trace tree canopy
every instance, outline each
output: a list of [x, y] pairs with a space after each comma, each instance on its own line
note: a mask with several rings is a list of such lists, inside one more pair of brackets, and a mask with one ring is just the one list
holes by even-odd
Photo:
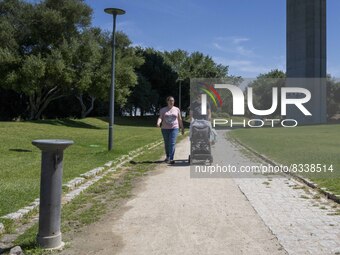
[[[53, 101], [72, 94], [78, 99], [81, 107], [81, 117], [85, 117], [93, 108], [95, 98], [107, 100], [107, 91], [109, 87], [111, 75], [111, 35], [96, 28], [91, 27], [92, 9], [82, 0], [45, 0], [35, 4], [17, 0], [5, 0], [0, 2], [0, 87], [4, 90], [12, 90], [27, 97], [27, 119], [39, 119], [46, 108]], [[131, 46], [131, 42], [125, 34], [118, 32], [116, 38], [117, 43], [116, 88], [116, 103], [121, 106], [125, 104], [133, 86], [137, 83], [137, 75], [134, 70], [143, 63], [143, 59], [136, 55], [135, 49]], [[90, 100], [90, 106], [86, 106], [86, 100]]]

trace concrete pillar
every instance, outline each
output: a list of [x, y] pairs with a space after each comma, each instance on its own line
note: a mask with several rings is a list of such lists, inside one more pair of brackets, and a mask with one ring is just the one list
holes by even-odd
[[[299, 124], [307, 124], [322, 123], [326, 122], [326, 84], [325, 80], [326, 76], [326, 0], [287, 0], [287, 76], [288, 78], [286, 86], [297, 87], [303, 87], [310, 90], [312, 97], [311, 101], [304, 106], [313, 114], [309, 117], [304, 116], [294, 105], [287, 108], [287, 118], [293, 118], [298, 120]], [[300, 95], [292, 95], [291, 98], [297, 97]]]
[[35, 140], [31, 143], [42, 151], [41, 172], [40, 195], [39, 220], [39, 232], [37, 237], [37, 241], [40, 247], [44, 249], [60, 249], [63, 245], [60, 228], [61, 224], [61, 200], [62, 194], [63, 152], [67, 147], [74, 143], [73, 141], [67, 140]]

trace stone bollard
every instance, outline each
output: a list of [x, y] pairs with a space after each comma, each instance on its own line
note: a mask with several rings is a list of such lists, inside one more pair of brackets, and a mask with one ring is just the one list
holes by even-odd
[[62, 193], [63, 151], [69, 146], [73, 144], [73, 141], [69, 140], [35, 140], [31, 142], [42, 151], [41, 169], [40, 192], [39, 224], [39, 231], [37, 237], [37, 241], [40, 247], [44, 249], [59, 249], [63, 247], [60, 228], [61, 222], [61, 201]]

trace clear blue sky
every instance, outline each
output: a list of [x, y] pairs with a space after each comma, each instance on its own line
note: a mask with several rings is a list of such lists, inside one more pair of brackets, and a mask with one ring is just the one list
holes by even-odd
[[[135, 45], [169, 51], [180, 48], [190, 52], [199, 51], [209, 55], [218, 63], [229, 65], [231, 74], [246, 77], [254, 77], [261, 73], [277, 68], [285, 71], [285, 44], [286, 0], [208, 0], [123, 0], [109, 1], [85, 0], [94, 10], [93, 25], [112, 31], [112, 18], [102, 11], [107, 7], [115, 7], [125, 9], [127, 13], [118, 17], [117, 29], [125, 32]], [[328, 58], [328, 72], [335, 76], [340, 77], [340, 35], [339, 31], [340, 23], [340, 0], [327, 0]]]

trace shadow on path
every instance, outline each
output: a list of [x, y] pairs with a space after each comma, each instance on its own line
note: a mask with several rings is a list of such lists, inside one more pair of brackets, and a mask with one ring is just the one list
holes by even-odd
[[178, 159], [180, 160], [175, 160], [175, 163], [174, 164], [170, 164], [168, 165], [174, 167], [178, 167], [189, 166], [190, 165], [188, 159]]
[[165, 162], [164, 160], [150, 161], [149, 160], [145, 161], [136, 161], [132, 160], [128, 163], [133, 164], [154, 164], [152, 163], [157, 164], [165, 163]]
[[137, 164], [166, 164], [169, 166], [174, 167], [179, 167], [188, 166], [190, 165], [187, 159], [178, 159], [180, 160], [175, 160], [175, 163], [173, 164], [168, 164], [163, 160], [151, 161], [148, 160], [144, 161], [136, 161], [132, 160], [128, 163], [136, 165]]

